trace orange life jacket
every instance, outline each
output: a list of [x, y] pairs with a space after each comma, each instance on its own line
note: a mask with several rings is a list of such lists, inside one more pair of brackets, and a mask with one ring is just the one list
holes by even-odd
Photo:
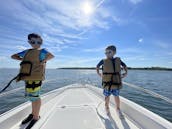
[[31, 80], [44, 80], [45, 78], [45, 62], [44, 64], [40, 62], [40, 58], [39, 60], [41, 50], [33, 49], [29, 49], [25, 55], [20, 65], [20, 67], [19, 78], [17, 79], [18, 81], [21, 80], [26, 80], [24, 81]]
[[109, 90], [112, 89], [118, 89], [122, 88], [121, 75], [121, 61], [119, 57], [117, 57], [113, 59], [104, 59], [103, 62], [104, 62], [103, 65], [103, 71], [102, 84], [104, 88]]

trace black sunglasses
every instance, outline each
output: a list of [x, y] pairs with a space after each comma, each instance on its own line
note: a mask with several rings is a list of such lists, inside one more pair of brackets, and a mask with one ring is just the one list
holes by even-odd
[[30, 43], [34, 45], [35, 44], [41, 45], [43, 43], [39, 41], [32, 41], [31, 39]]
[[107, 52], [105, 52], [106, 55], [109, 54], [113, 53], [110, 51]]

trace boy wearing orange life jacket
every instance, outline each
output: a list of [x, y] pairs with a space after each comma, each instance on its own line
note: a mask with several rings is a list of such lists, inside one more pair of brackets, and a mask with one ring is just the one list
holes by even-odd
[[[120, 101], [119, 94], [120, 90], [122, 87], [122, 83], [121, 78], [123, 78], [127, 76], [127, 67], [125, 63], [121, 61], [122, 60], [118, 57], [114, 57], [114, 56], [116, 53], [116, 47], [112, 45], [110, 46], [109, 46], [105, 49], [106, 59], [102, 59], [97, 65], [96, 71], [97, 69], [97, 73], [102, 79], [103, 93], [105, 97], [105, 108], [108, 115], [110, 113], [109, 108], [110, 95], [112, 94], [114, 97], [116, 105], [116, 109], [117, 113], [121, 119], [122, 117], [123, 119], [123, 115], [120, 109]], [[124, 69], [125, 73], [124, 72], [121, 76], [121, 66]], [[102, 75], [99, 71], [100, 66], [102, 66]]]
[[40, 93], [42, 82], [45, 78], [45, 68], [46, 62], [54, 57], [52, 54], [45, 49], [41, 49], [41, 46], [43, 42], [42, 37], [37, 34], [33, 33], [28, 35], [28, 42], [31, 46], [31, 48], [18, 53], [11, 56], [12, 58], [13, 59], [22, 61], [20, 64], [20, 72], [18, 77], [17, 80], [18, 81], [22, 80], [25, 81], [25, 95], [32, 103], [32, 112], [27, 118], [23, 120], [21, 124], [25, 124], [29, 122], [30, 122], [26, 129], [30, 129], [39, 119], [40, 118], [39, 114], [41, 105]]

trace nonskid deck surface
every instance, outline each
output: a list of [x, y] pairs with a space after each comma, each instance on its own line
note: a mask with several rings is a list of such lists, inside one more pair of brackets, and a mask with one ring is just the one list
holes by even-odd
[[[137, 129], [139, 128], [126, 117], [123, 119], [119, 119], [116, 112], [114, 107], [110, 106], [111, 113], [112, 114], [108, 116], [105, 111], [104, 106], [104, 100], [86, 88], [77, 88], [79, 89], [73, 88], [75, 89], [70, 89], [66, 90], [61, 94], [57, 96], [46, 104], [42, 106], [41, 114], [41, 118], [37, 123], [34, 128], [36, 129], [38, 127], [42, 129], [73, 129]], [[12, 129], [23, 129], [28, 125], [22, 126], [21, 126], [19, 121]]]

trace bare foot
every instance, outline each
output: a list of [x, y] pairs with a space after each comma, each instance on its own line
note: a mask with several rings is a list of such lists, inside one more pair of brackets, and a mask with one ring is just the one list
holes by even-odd
[[120, 109], [117, 109], [116, 111], [120, 119], [124, 119], [124, 116]]
[[105, 106], [105, 108], [107, 115], [110, 115], [110, 110], [108, 106]]

